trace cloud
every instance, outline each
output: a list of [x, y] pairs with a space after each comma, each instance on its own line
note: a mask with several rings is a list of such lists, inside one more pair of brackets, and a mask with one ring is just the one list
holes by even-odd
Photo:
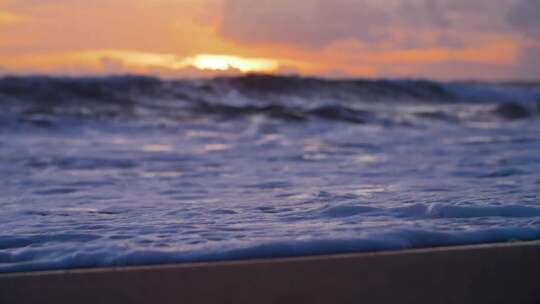
[[523, 77], [515, 67], [506, 65], [494, 65], [488, 64], [457, 61], [448, 61], [446, 62], [441, 62], [425, 64], [388, 64], [379, 66], [378, 73], [378, 77], [403, 78], [407, 78], [428, 77], [433, 79], [448, 80], [479, 80], [477, 79], [498, 81], [520, 79], [528, 79]]
[[516, 31], [529, 40], [522, 47], [518, 55], [518, 64], [517, 68], [519, 75], [519, 77], [528, 79], [539, 80], [540, 78], [540, 1], [536, 0], [519, 0], [507, 16], [507, 21]]
[[[220, 29], [221, 33], [227, 38], [242, 42], [255, 43], [271, 42], [295, 45], [306, 48], [322, 48], [338, 41], [353, 39], [366, 44], [389, 44], [393, 47], [460, 47], [465, 43], [459, 34], [465, 32], [504, 32], [508, 27], [505, 21], [505, 17], [518, 0], [502, 0], [495, 2], [491, 0], [390, 0], [386, 1], [370, 0], [298, 0], [294, 1], [282, 0], [225, 0], [224, 13]], [[527, 2], [538, 2], [533, 0]]]
[[518, 71], [515, 77], [532, 80], [540, 81], [540, 45], [536, 44], [538, 45], [523, 48], [520, 52], [518, 57], [519, 63], [517, 67]]
[[[91, 1], [79, 0], [5, 0], [0, 2], [0, 21], [2, 12], [8, 12], [12, 15], [23, 16], [30, 22], [22, 22], [9, 29], [4, 26], [0, 26], [0, 41], [7, 40], [17, 41], [11, 44], [26, 52], [64, 52], [100, 48], [114, 48], [133, 49], [145, 51], [172, 52], [182, 55], [193, 53], [193, 48], [198, 45], [198, 39], [194, 39], [190, 34], [197, 35], [202, 31], [198, 19], [206, 9], [206, 0], [156, 0], [152, 1], [114, 0], [95, 0]], [[0, 53], [4, 52], [0, 47]]]
[[[223, 17], [218, 30], [223, 37], [240, 45], [286, 47], [305, 54], [325, 54], [330, 50], [334, 59], [321, 58], [330, 61], [351, 61], [350, 67], [342, 65], [333, 67], [349, 72], [357, 65], [373, 66], [377, 75], [417, 75], [430, 76], [445, 75], [451, 78], [469, 77], [486, 78], [540, 78], [540, 64], [537, 58], [540, 50], [540, 0], [331, 0], [258, 0], [225, 0]], [[351, 52], [342, 45], [355, 45]]]
[[511, 26], [525, 35], [538, 41], [540, 41], [540, 1], [536, 0], [519, 0], [509, 13], [507, 19]]
[[375, 7], [366, 9], [356, 1], [347, 0], [325, 1], [303, 0], [294, 1], [266, 0], [255, 1], [243, 0], [226, 0], [222, 24], [220, 30], [224, 36], [238, 41], [259, 43], [268, 42], [274, 42], [297, 45], [310, 48], [318, 48], [326, 46], [335, 41], [355, 37], [369, 41], [385, 40], [388, 33], [385, 28], [374, 28], [367, 30], [367, 26], [376, 22], [384, 23], [389, 21], [386, 13], [382, 10]]
[[3, 11], [0, 7], [0, 25], [7, 25], [16, 24], [26, 21], [24, 20], [28, 19], [22, 16], [5, 11]]
[[[496, 76], [502, 78], [540, 77], [540, 64], [536, 55], [540, 49], [540, 0], [260, 0], [94, 0], [0, 0], [0, 64], [11, 70], [52, 72], [79, 71], [110, 73], [154, 73], [170, 75], [199, 75], [200, 71], [186, 67], [186, 58], [195, 58], [199, 54], [236, 55], [246, 58], [270, 58], [279, 62], [277, 72], [289, 74], [323, 75], [337, 77], [355, 76], [406, 75], [422, 77], [485, 78]], [[95, 50], [123, 50], [123, 52], [95, 52]], [[23, 17], [23, 22], [14, 22], [14, 16]]]
[[34, 54], [11, 57], [16, 64], [8, 67], [23, 74], [45, 73], [50, 70], [57, 74], [78, 75], [87, 74], [91, 75], [100, 74], [114, 75], [121, 74], [148, 74], [171, 78], [177, 78], [184, 77], [195, 78], [222, 75], [236, 75], [248, 72], [272, 72], [280, 68], [279, 63], [271, 59], [201, 54], [194, 56], [184, 57], [169, 53], [150, 52], [116, 49], [93, 50], [44, 54]]

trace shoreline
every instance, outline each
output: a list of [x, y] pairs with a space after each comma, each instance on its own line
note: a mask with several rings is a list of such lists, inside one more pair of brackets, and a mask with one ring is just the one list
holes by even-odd
[[67, 270], [57, 270], [0, 274], [0, 303], [36, 303], [44, 301], [58, 303], [277, 303], [455, 303], [540, 303], [540, 241], [530, 241], [391, 251], [237, 261], [207, 262]]

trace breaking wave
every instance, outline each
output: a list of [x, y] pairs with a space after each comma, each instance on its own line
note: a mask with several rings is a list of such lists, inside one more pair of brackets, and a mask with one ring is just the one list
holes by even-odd
[[420, 80], [327, 80], [313, 78], [251, 75], [199, 80], [166, 80], [136, 76], [63, 78], [59, 77], [0, 77], [0, 175], [4, 177], [0, 186], [0, 273], [68, 268], [276, 257], [441, 246], [540, 239], [540, 84], [452, 82]]
[[177, 120], [183, 120], [208, 115], [231, 117], [258, 115], [293, 121], [299, 121], [316, 118], [353, 123], [388, 122], [388, 120], [419, 119], [440, 120], [449, 122], [467, 120], [512, 120], [534, 117], [540, 110], [540, 85], [528, 84], [447, 83], [423, 80], [329, 80], [309, 78], [262, 75], [249, 75], [239, 77], [219, 78], [204, 80], [164, 80], [140, 76], [123, 76], [94, 78], [30, 77], [5, 77], [0, 79], [0, 109], [21, 114], [35, 124], [47, 125], [42, 116], [57, 115], [105, 119], [109, 118], [156, 117]]

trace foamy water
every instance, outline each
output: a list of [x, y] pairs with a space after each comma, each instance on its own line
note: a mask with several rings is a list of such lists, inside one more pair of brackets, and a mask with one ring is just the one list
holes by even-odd
[[0, 80], [0, 250], [0, 272], [213, 260], [241, 259], [412, 248], [540, 239], [540, 86], [497, 85], [416, 81], [324, 81], [313, 79], [259, 77], [253, 76], [202, 81], [163, 81], [147, 78], [128, 77], [96, 79], [6, 78]]

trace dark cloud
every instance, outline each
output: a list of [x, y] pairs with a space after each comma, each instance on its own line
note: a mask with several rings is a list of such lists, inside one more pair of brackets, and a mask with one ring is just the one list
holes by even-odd
[[335, 41], [354, 37], [367, 41], [377, 41], [388, 39], [388, 32], [386, 27], [372, 27], [373, 24], [389, 24], [391, 18], [384, 9], [380, 9], [375, 6], [366, 7], [361, 1], [346, 0], [326, 1], [307, 0], [289, 1], [261, 0], [257, 1], [243, 0], [226, 0], [224, 15], [220, 30], [223, 35], [229, 38], [246, 42], [262, 43], [267, 42], [274, 42], [298, 45], [310, 48], [321, 48]]
[[540, 45], [535, 45], [537, 46], [527, 47], [522, 49], [519, 54], [518, 60], [519, 60], [518, 70], [518, 74], [516, 77], [528, 79], [533, 80], [540, 80]]
[[[456, 34], [450, 39], [449, 31], [461, 32], [484, 31], [491, 33], [508, 29], [506, 17], [519, 0], [501, 0], [496, 2], [491, 0], [396, 0], [388, 1], [366, 0], [298, 0], [294, 1], [282, 0], [225, 0], [223, 20], [220, 29], [224, 36], [237, 41], [256, 43], [271, 42], [291, 44], [307, 48], [322, 48], [337, 41], [351, 39], [370, 44], [391, 43], [396, 47], [414, 47], [461, 46], [464, 42]], [[441, 33], [430, 40], [421, 35], [426, 32]], [[523, 1], [539, 3], [533, 0]]]
[[445, 48], [463, 48], [465, 45], [464, 41], [458, 36], [456, 34], [444, 33], [438, 33], [435, 40], [435, 45]]
[[518, 57], [518, 64], [517, 69], [521, 78], [531, 79], [536, 80], [540, 80], [540, 0], [519, 0], [518, 2], [509, 13], [507, 17], [507, 20], [514, 29], [525, 37], [533, 40], [529, 44], [521, 48]]
[[523, 77], [515, 67], [504, 65], [495, 65], [476, 63], [457, 61], [450, 61], [448, 62], [443, 62], [427, 64], [401, 64], [383, 65], [379, 67], [378, 74], [379, 77], [400, 78], [409, 78], [422, 77], [445, 80], [473, 80], [477, 79], [490, 80], [496, 80], [533, 79]]
[[540, 42], [540, 0], [520, 0], [513, 8], [510, 12], [507, 19], [511, 26], [522, 33], [527, 36], [535, 39]]
[[224, 11], [220, 32], [224, 37], [240, 43], [262, 44], [271, 43], [291, 45], [308, 50], [316, 51], [343, 41], [353, 41], [361, 45], [361, 49], [369, 52], [388, 51], [401, 51], [409, 49], [427, 49], [432, 48], [459, 49], [485, 47], [485, 41], [502, 40], [511, 40], [517, 46], [516, 63], [493, 64], [446, 60], [435, 64], [420, 64], [384, 66], [378, 64], [377, 69], [386, 75], [408, 75], [408, 74], [461, 76], [466, 75], [478, 78], [540, 78], [540, 39], [540, 0], [332, 0], [258, 0], [225, 0]]

